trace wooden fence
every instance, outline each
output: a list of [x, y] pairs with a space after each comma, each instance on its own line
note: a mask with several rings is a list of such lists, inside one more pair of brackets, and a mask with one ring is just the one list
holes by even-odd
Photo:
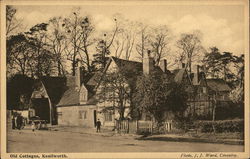
[[[117, 119], [116, 124], [116, 128], [119, 134], [120, 133], [134, 133], [132, 134], [141, 133], [150, 133], [152, 134], [154, 130], [154, 125], [153, 121], [136, 120], [136, 121], [125, 120], [119, 121]], [[165, 127], [165, 133], [170, 132], [171, 132], [172, 128], [172, 121], [168, 121], [164, 123]]]
[[132, 121], [127, 120], [124, 120], [120, 121], [116, 121], [116, 128], [119, 133], [140, 133], [144, 132], [151, 133], [153, 132], [153, 122], [151, 121], [144, 121], [140, 120]]

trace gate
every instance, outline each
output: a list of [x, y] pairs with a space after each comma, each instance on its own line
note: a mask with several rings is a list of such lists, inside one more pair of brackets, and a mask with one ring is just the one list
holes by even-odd
[[151, 121], [135, 120], [137, 121], [121, 120], [122, 121], [117, 120], [116, 123], [116, 128], [119, 134], [120, 133], [153, 133], [153, 122]]

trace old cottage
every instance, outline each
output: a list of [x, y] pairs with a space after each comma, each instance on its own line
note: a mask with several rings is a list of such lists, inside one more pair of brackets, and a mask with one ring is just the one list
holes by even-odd
[[[84, 78], [80, 67], [77, 67], [76, 76], [67, 76], [66, 90], [62, 96], [62, 97], [57, 105], [57, 117], [59, 125], [67, 125], [89, 127], [94, 127], [97, 120], [99, 118], [104, 126], [114, 126], [115, 120], [119, 119], [120, 115], [117, 108], [117, 103], [113, 101], [102, 99], [98, 95], [103, 87], [105, 87], [103, 83], [103, 77], [110, 72], [121, 73], [125, 86], [129, 91], [133, 91], [138, 76], [144, 74], [150, 75], [152, 71], [162, 74], [165, 74], [168, 78], [170, 82], [183, 83], [187, 86], [186, 88], [190, 95], [188, 102], [188, 109], [186, 110], [186, 114], [195, 114], [199, 116], [211, 116], [213, 104], [213, 100], [214, 95], [222, 94], [225, 96], [230, 90], [226, 83], [222, 83], [220, 80], [206, 79], [204, 69], [197, 65], [195, 71], [191, 73], [187, 72], [185, 65], [183, 65], [179, 68], [174, 70], [168, 70], [166, 60], [162, 60], [159, 66], [154, 66], [154, 59], [149, 54], [143, 58], [143, 62], [139, 62], [120, 59], [115, 57], [108, 58], [106, 65], [102, 72], [96, 72], [88, 81], [84, 82]], [[136, 104], [129, 101], [124, 102], [124, 118], [131, 119], [130, 110], [131, 104]], [[147, 118], [147, 114], [143, 114], [141, 118], [145, 121]], [[222, 98], [226, 100], [228, 98], [224, 97]], [[126, 70], [125, 72], [121, 70]], [[108, 88], [107, 93], [108, 95]]]

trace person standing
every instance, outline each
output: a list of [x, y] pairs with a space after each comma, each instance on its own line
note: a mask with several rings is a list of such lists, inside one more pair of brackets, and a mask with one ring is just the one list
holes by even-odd
[[35, 125], [34, 121], [32, 121], [31, 126], [32, 131], [34, 132], [35, 130]]
[[101, 123], [99, 119], [98, 120], [96, 123], [97, 128], [97, 132], [100, 132], [101, 127]]
[[20, 130], [22, 126], [22, 121], [23, 123], [22, 119], [23, 120], [21, 115], [19, 113], [16, 120], [17, 120], [17, 129], [19, 129]]
[[15, 129], [16, 127], [16, 120], [15, 122], [16, 118], [15, 115], [13, 115], [12, 120], [12, 129]]

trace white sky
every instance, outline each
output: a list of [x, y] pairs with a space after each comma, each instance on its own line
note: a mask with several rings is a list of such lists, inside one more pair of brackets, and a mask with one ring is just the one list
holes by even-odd
[[[166, 5], [132, 5], [128, 6], [124, 5], [114, 5], [116, 6], [108, 5], [81, 5], [81, 12], [93, 17], [96, 30], [101, 31], [109, 29], [113, 26], [113, 15], [120, 12], [124, 17], [133, 21], [141, 21], [145, 23], [157, 25], [168, 25], [172, 32], [177, 38], [180, 33], [186, 33], [195, 30], [200, 30], [203, 35], [202, 43], [205, 48], [216, 46], [222, 51], [227, 51], [232, 52], [235, 54], [239, 54], [244, 53], [244, 31], [244, 5]], [[29, 28], [37, 23], [46, 22], [50, 17], [59, 16], [66, 17], [72, 10], [73, 6], [44, 6], [46, 5], [34, 6], [17, 5], [13, 7], [18, 9], [17, 16], [23, 19], [25, 24]]]

